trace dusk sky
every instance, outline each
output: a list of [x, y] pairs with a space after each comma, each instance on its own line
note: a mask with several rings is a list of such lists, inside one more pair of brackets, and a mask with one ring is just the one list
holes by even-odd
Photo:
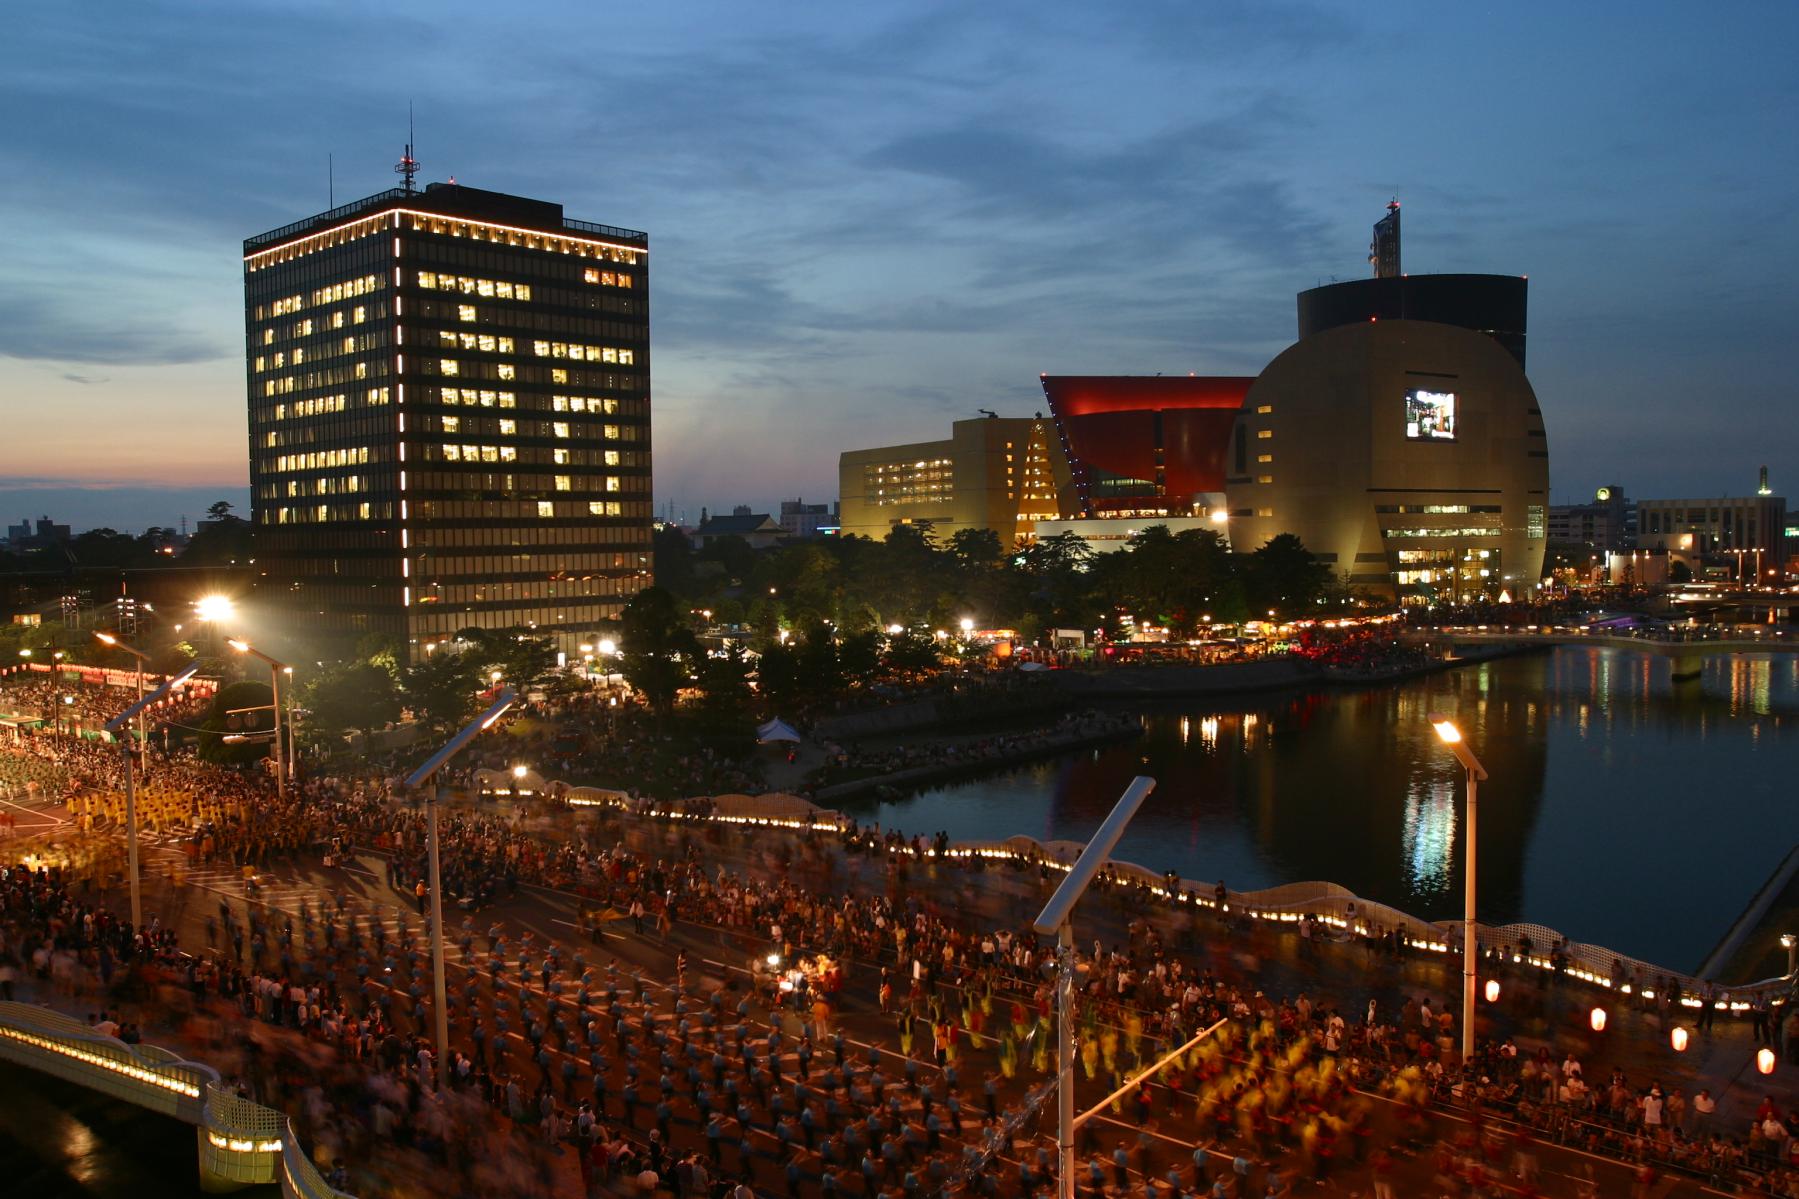
[[[1634, 497], [1747, 494], [1765, 462], [1780, 493], [1799, 496], [1792, 347], [1799, 281], [1797, 5], [1318, 3], [1140, 0], [1134, 3], [525, 5], [306, 3], [93, 3], [21, 9], [10, 24], [0, 209], [8, 235], [0, 280], [0, 517], [48, 514], [131, 529], [200, 515], [212, 492], [242, 502], [247, 479], [240, 240], [328, 207], [327, 155], [334, 156], [338, 204], [392, 186], [412, 103], [423, 176], [563, 202], [568, 216], [649, 231], [657, 512], [834, 498], [840, 450], [947, 435], [949, 421], [988, 408], [1019, 416], [1044, 408], [1037, 373], [1255, 373], [1294, 337], [1294, 292], [1365, 273], [1369, 227], [1393, 195], [1404, 202], [1407, 271], [1492, 271], [1530, 276], [1530, 374], [1545, 411], [1557, 503], [1615, 481]], [[126, 488], [75, 499], [62, 488]]]

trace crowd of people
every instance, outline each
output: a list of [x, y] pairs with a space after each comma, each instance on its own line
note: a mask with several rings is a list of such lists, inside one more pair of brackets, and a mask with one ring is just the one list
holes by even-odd
[[[0, 995], [19, 977], [121, 1029], [187, 1011], [183, 1030], [256, 1096], [289, 1112], [353, 1191], [397, 1194], [410, 1178], [449, 1178], [476, 1194], [542, 1193], [571, 1152], [587, 1187], [625, 1181], [714, 1197], [738, 1185], [793, 1194], [1038, 1195], [1050, 1185], [1053, 1155], [1036, 1118], [1022, 1118], [1025, 1084], [1052, 1070], [1047, 945], [973, 900], [987, 889], [954, 873], [911, 887], [904, 872], [983, 870], [984, 860], [946, 857], [947, 842], [846, 829], [841, 837], [748, 835], [619, 812], [535, 819], [453, 808], [440, 819], [446, 922], [460, 921], [452, 979], [450, 1088], [439, 1091], [430, 1045], [423, 812], [378, 777], [312, 779], [278, 798], [264, 776], [157, 757], [139, 801], [192, 859], [264, 868], [297, 856], [374, 849], [386, 856], [391, 909], [334, 898], [295, 910], [223, 903], [199, 941], [122, 923], [97, 890], [118, 868], [106, 833], [120, 814], [102, 773], [71, 778], [72, 842], [94, 851], [86, 870], [9, 870], [0, 877]], [[1225, 1025], [1119, 1101], [1119, 1121], [1082, 1143], [1082, 1188], [1238, 1195], [1356, 1169], [1380, 1186], [1407, 1151], [1435, 1153], [1442, 1187], [1479, 1190], [1503, 1173], [1530, 1186], [1537, 1138], [1734, 1182], [1750, 1169], [1769, 1193], [1799, 1196], [1792, 1131], [1769, 1103], [1749, 1127], [1716, 1118], [1716, 1098], [1599, 1066], [1588, 1079], [1579, 1060], [1494, 1040], [1465, 1078], [1456, 1063], [1456, 1015], [1423, 993], [1389, 1005], [1359, 993], [1272, 995], [1256, 966], [1223, 948], [1261, 935], [1152, 902], [1142, 884], [1100, 883], [1119, 923], [1081, 952], [1082, 1071], [1112, 1081], [1222, 1020]], [[803, 974], [757, 974], [761, 995], [729, 969], [701, 984], [675, 937], [671, 968], [649, 976], [605, 960], [603, 932], [622, 919], [646, 939], [694, 927], [788, 962], [818, 957], [854, 964], [889, 1024], [873, 1049], [845, 1040], [844, 997]], [[479, 926], [471, 913], [527, 884], [583, 893], [580, 937], [560, 945]], [[1445, 1140], [1430, 1123], [1431, 1104], [1447, 1098], [1509, 1120]], [[1174, 1157], [1160, 1129], [1198, 1130], [1200, 1153]], [[159, 1002], [124, 1000], [134, 975], [164, 982]]]

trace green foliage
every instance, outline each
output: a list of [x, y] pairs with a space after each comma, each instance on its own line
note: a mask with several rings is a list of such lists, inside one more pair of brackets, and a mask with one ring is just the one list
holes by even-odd
[[478, 693], [489, 681], [476, 654], [444, 648], [430, 654], [406, 668], [400, 679], [401, 691], [407, 705], [419, 719], [440, 730], [453, 729], [465, 723], [476, 711]]
[[1271, 610], [1287, 618], [1312, 612], [1330, 589], [1333, 581], [1330, 568], [1316, 559], [1294, 534], [1279, 534], [1249, 556], [1244, 583], [1253, 616], [1258, 618]]
[[640, 592], [625, 608], [619, 621], [621, 672], [629, 685], [641, 693], [652, 707], [662, 712], [671, 710], [680, 689], [693, 676], [694, 662], [701, 656], [700, 646], [673, 595], [664, 588], [653, 586]]
[[378, 728], [399, 717], [400, 707], [395, 675], [388, 667], [374, 662], [362, 661], [328, 667], [309, 682], [303, 692], [302, 706], [310, 713], [305, 726], [323, 734], [340, 734], [352, 730], [365, 731]]

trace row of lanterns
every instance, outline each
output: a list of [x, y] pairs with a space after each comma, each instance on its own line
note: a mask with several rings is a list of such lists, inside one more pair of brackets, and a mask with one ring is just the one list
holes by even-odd
[[[1771, 1048], [1763, 1047], [1757, 1051], [1755, 1060], [1757, 1070], [1764, 1075], [1772, 1074], [1777, 1064], [1777, 1056]], [[1689, 1030], [1683, 1026], [1677, 1025], [1670, 1030], [1670, 1045], [1675, 1052], [1685, 1052], [1689, 1043]], [[1604, 1032], [1609, 1015], [1603, 1007], [1595, 1006], [1590, 1010], [1589, 1023], [1593, 1032]], [[1499, 981], [1489, 978], [1484, 985], [1484, 994], [1487, 1002], [1496, 1003], [1502, 990]]]

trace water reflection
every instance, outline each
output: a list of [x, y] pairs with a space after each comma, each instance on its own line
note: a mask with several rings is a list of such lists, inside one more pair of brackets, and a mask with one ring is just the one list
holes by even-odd
[[1418, 782], [1406, 796], [1403, 832], [1408, 888], [1414, 896], [1441, 896], [1447, 893], [1453, 882], [1452, 862], [1456, 849], [1457, 807], [1453, 788]]
[[1435, 711], [1453, 715], [1493, 776], [1480, 790], [1480, 916], [1491, 923], [1527, 919], [1677, 967], [1692, 968], [1799, 836], [1799, 816], [1779, 793], [1779, 781], [1799, 771], [1799, 661], [1791, 657], [1710, 659], [1698, 681], [1673, 684], [1670, 660], [1625, 651], [1568, 649], [1432, 676], [1399, 687], [1281, 696], [1230, 709], [1198, 704], [1144, 709], [1144, 738], [851, 811], [912, 832], [948, 831], [954, 837], [1085, 838], [1137, 772], [1155, 775], [1158, 786], [1120, 845], [1119, 858], [1245, 888], [1324, 878], [1430, 918], [1461, 916], [1461, 769], [1435, 738], [1426, 718]]

